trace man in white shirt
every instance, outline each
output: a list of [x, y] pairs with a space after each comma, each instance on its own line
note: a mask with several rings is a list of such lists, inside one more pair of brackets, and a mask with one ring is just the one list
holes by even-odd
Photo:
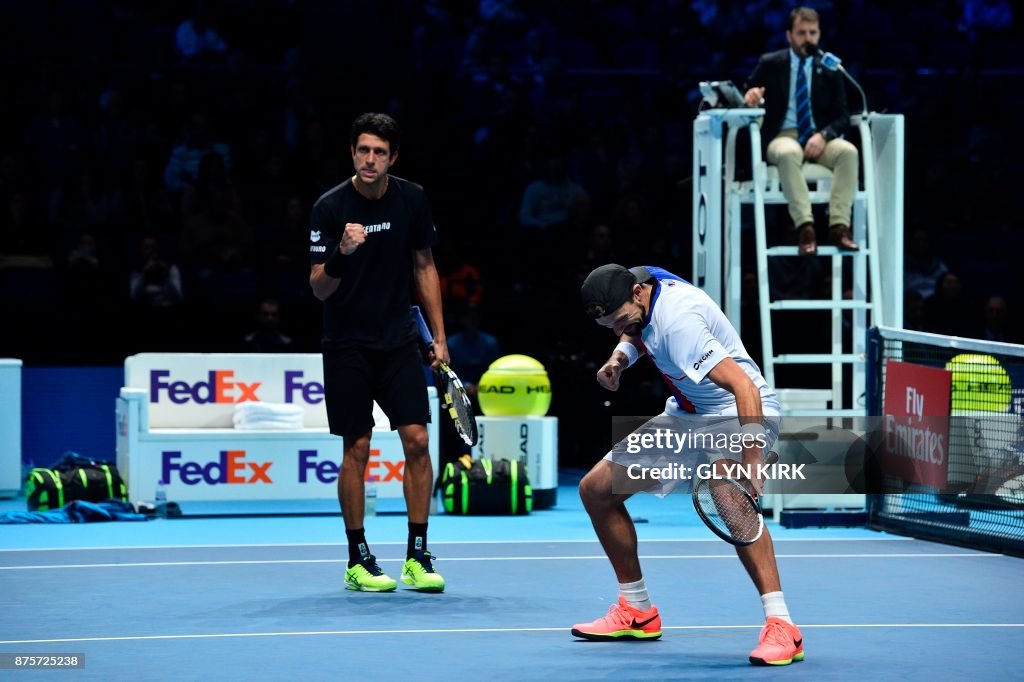
[[[587, 314], [599, 324], [612, 330], [620, 342], [596, 375], [599, 384], [608, 390], [617, 391], [622, 372], [645, 353], [654, 363], [673, 393], [658, 420], [689, 415], [737, 417], [740, 425], [752, 424], [770, 434], [769, 447], [778, 433], [779, 404], [776, 395], [745, 350], [737, 332], [720, 309], [703, 291], [670, 272], [651, 266], [628, 269], [615, 263], [595, 268], [583, 283], [582, 296]], [[656, 607], [651, 604], [639, 562], [635, 527], [624, 503], [636, 490], [625, 490], [622, 459], [617, 458], [624, 440], [593, 467], [580, 483], [580, 496], [619, 581], [619, 602], [601, 619], [573, 626], [572, 635], [590, 640], [655, 639], [661, 636], [661, 620]], [[760, 665], [784, 665], [804, 659], [802, 635], [790, 618], [783, 594], [770, 533], [766, 529], [760, 540], [736, 551], [761, 596], [766, 618], [756, 649], [750, 653], [750, 662]], [[768, 448], [746, 447], [741, 455], [745, 464], [760, 463]], [[754, 481], [757, 496], [761, 494], [761, 481]]]

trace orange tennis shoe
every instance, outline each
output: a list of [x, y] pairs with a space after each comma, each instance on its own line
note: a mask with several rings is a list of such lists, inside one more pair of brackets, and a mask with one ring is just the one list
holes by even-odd
[[618, 602], [610, 607], [607, 615], [592, 622], [574, 625], [571, 631], [573, 636], [594, 641], [613, 641], [626, 639], [641, 640], [654, 640], [662, 636], [660, 615], [655, 605], [643, 612], [629, 605], [621, 595]]
[[803, 639], [801, 632], [796, 626], [776, 617], [769, 617], [759, 635], [759, 645], [750, 654], [749, 659], [752, 664], [759, 665], [788, 665], [795, 661], [804, 661]]

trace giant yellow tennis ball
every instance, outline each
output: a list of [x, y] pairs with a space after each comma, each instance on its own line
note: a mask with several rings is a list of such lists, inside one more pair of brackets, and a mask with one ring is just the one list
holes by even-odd
[[543, 365], [535, 359], [528, 356], [515, 354], [502, 357], [492, 363], [480, 379], [478, 386], [478, 397], [481, 408], [485, 416], [544, 415], [549, 410], [552, 396], [549, 378]]
[[952, 410], [1005, 412], [1011, 403], [1011, 382], [1007, 373], [996, 358], [988, 355], [976, 354], [958, 354], [947, 363], [945, 368], [952, 373]]

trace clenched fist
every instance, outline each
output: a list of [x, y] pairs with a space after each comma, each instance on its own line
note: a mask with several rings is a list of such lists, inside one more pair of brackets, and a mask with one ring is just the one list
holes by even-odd
[[367, 234], [365, 228], [362, 224], [354, 223], [346, 223], [339, 248], [340, 252], [344, 255], [350, 255], [361, 245], [365, 242]]
[[616, 358], [611, 358], [597, 371], [597, 380], [600, 386], [611, 391], [617, 391], [619, 385], [622, 372], [626, 365]]

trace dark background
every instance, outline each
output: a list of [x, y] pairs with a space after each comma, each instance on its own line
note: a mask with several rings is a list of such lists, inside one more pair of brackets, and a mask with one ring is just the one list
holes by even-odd
[[[372, 109], [394, 114], [406, 132], [395, 173], [425, 186], [442, 243], [434, 253], [444, 279], [449, 336], [459, 330], [464, 308], [472, 304], [505, 353], [524, 353], [542, 360], [551, 376], [563, 464], [586, 464], [605, 451], [609, 434], [591, 426], [611, 414], [657, 414], [665, 396], [650, 369], [630, 372], [625, 391], [612, 395], [598, 390], [592, 376], [614, 341], [582, 316], [577, 287], [591, 267], [607, 262], [651, 263], [690, 277], [692, 122], [699, 105], [698, 81], [730, 78], [742, 85], [761, 53], [783, 47], [788, 2], [626, 2], [606, 0], [412, 2], [241, 0], [206, 3], [53, 1], [0, 3], [0, 357], [22, 357], [28, 366], [120, 366], [127, 355], [144, 351], [244, 351], [264, 297], [280, 304], [283, 350], [317, 352], [321, 309], [308, 288], [308, 212], [316, 197], [352, 173], [347, 136], [353, 116]], [[822, 47], [839, 55], [866, 90], [870, 109], [906, 115], [907, 306], [906, 327], [1019, 342], [1022, 280], [1016, 256], [1024, 250], [1021, 211], [1020, 83], [1024, 67], [1020, 11], [1007, 1], [811, 3], [821, 13]], [[521, 228], [518, 213], [524, 191], [555, 160], [584, 194], [571, 202], [567, 220], [538, 231]], [[200, 123], [229, 160], [224, 172], [179, 184], [165, 181], [168, 160]], [[826, 271], [812, 258], [773, 271], [774, 296], [803, 298], [827, 295]], [[151, 259], [175, 266], [181, 274], [181, 300], [129, 296], [132, 273], [142, 273]], [[805, 319], [776, 331], [776, 350], [822, 353], [817, 323]], [[215, 29], [225, 49], [187, 56], [176, 46], [176, 34], [189, 19]], [[771, 242], [793, 241], [784, 208], [769, 215]], [[746, 336], [756, 361], [756, 298], [750, 290]], [[827, 375], [793, 376], [795, 385], [826, 385]], [[159, 245], [160, 257], [142, 254], [144, 239]], [[859, 96], [850, 89], [851, 111], [859, 110]]]

